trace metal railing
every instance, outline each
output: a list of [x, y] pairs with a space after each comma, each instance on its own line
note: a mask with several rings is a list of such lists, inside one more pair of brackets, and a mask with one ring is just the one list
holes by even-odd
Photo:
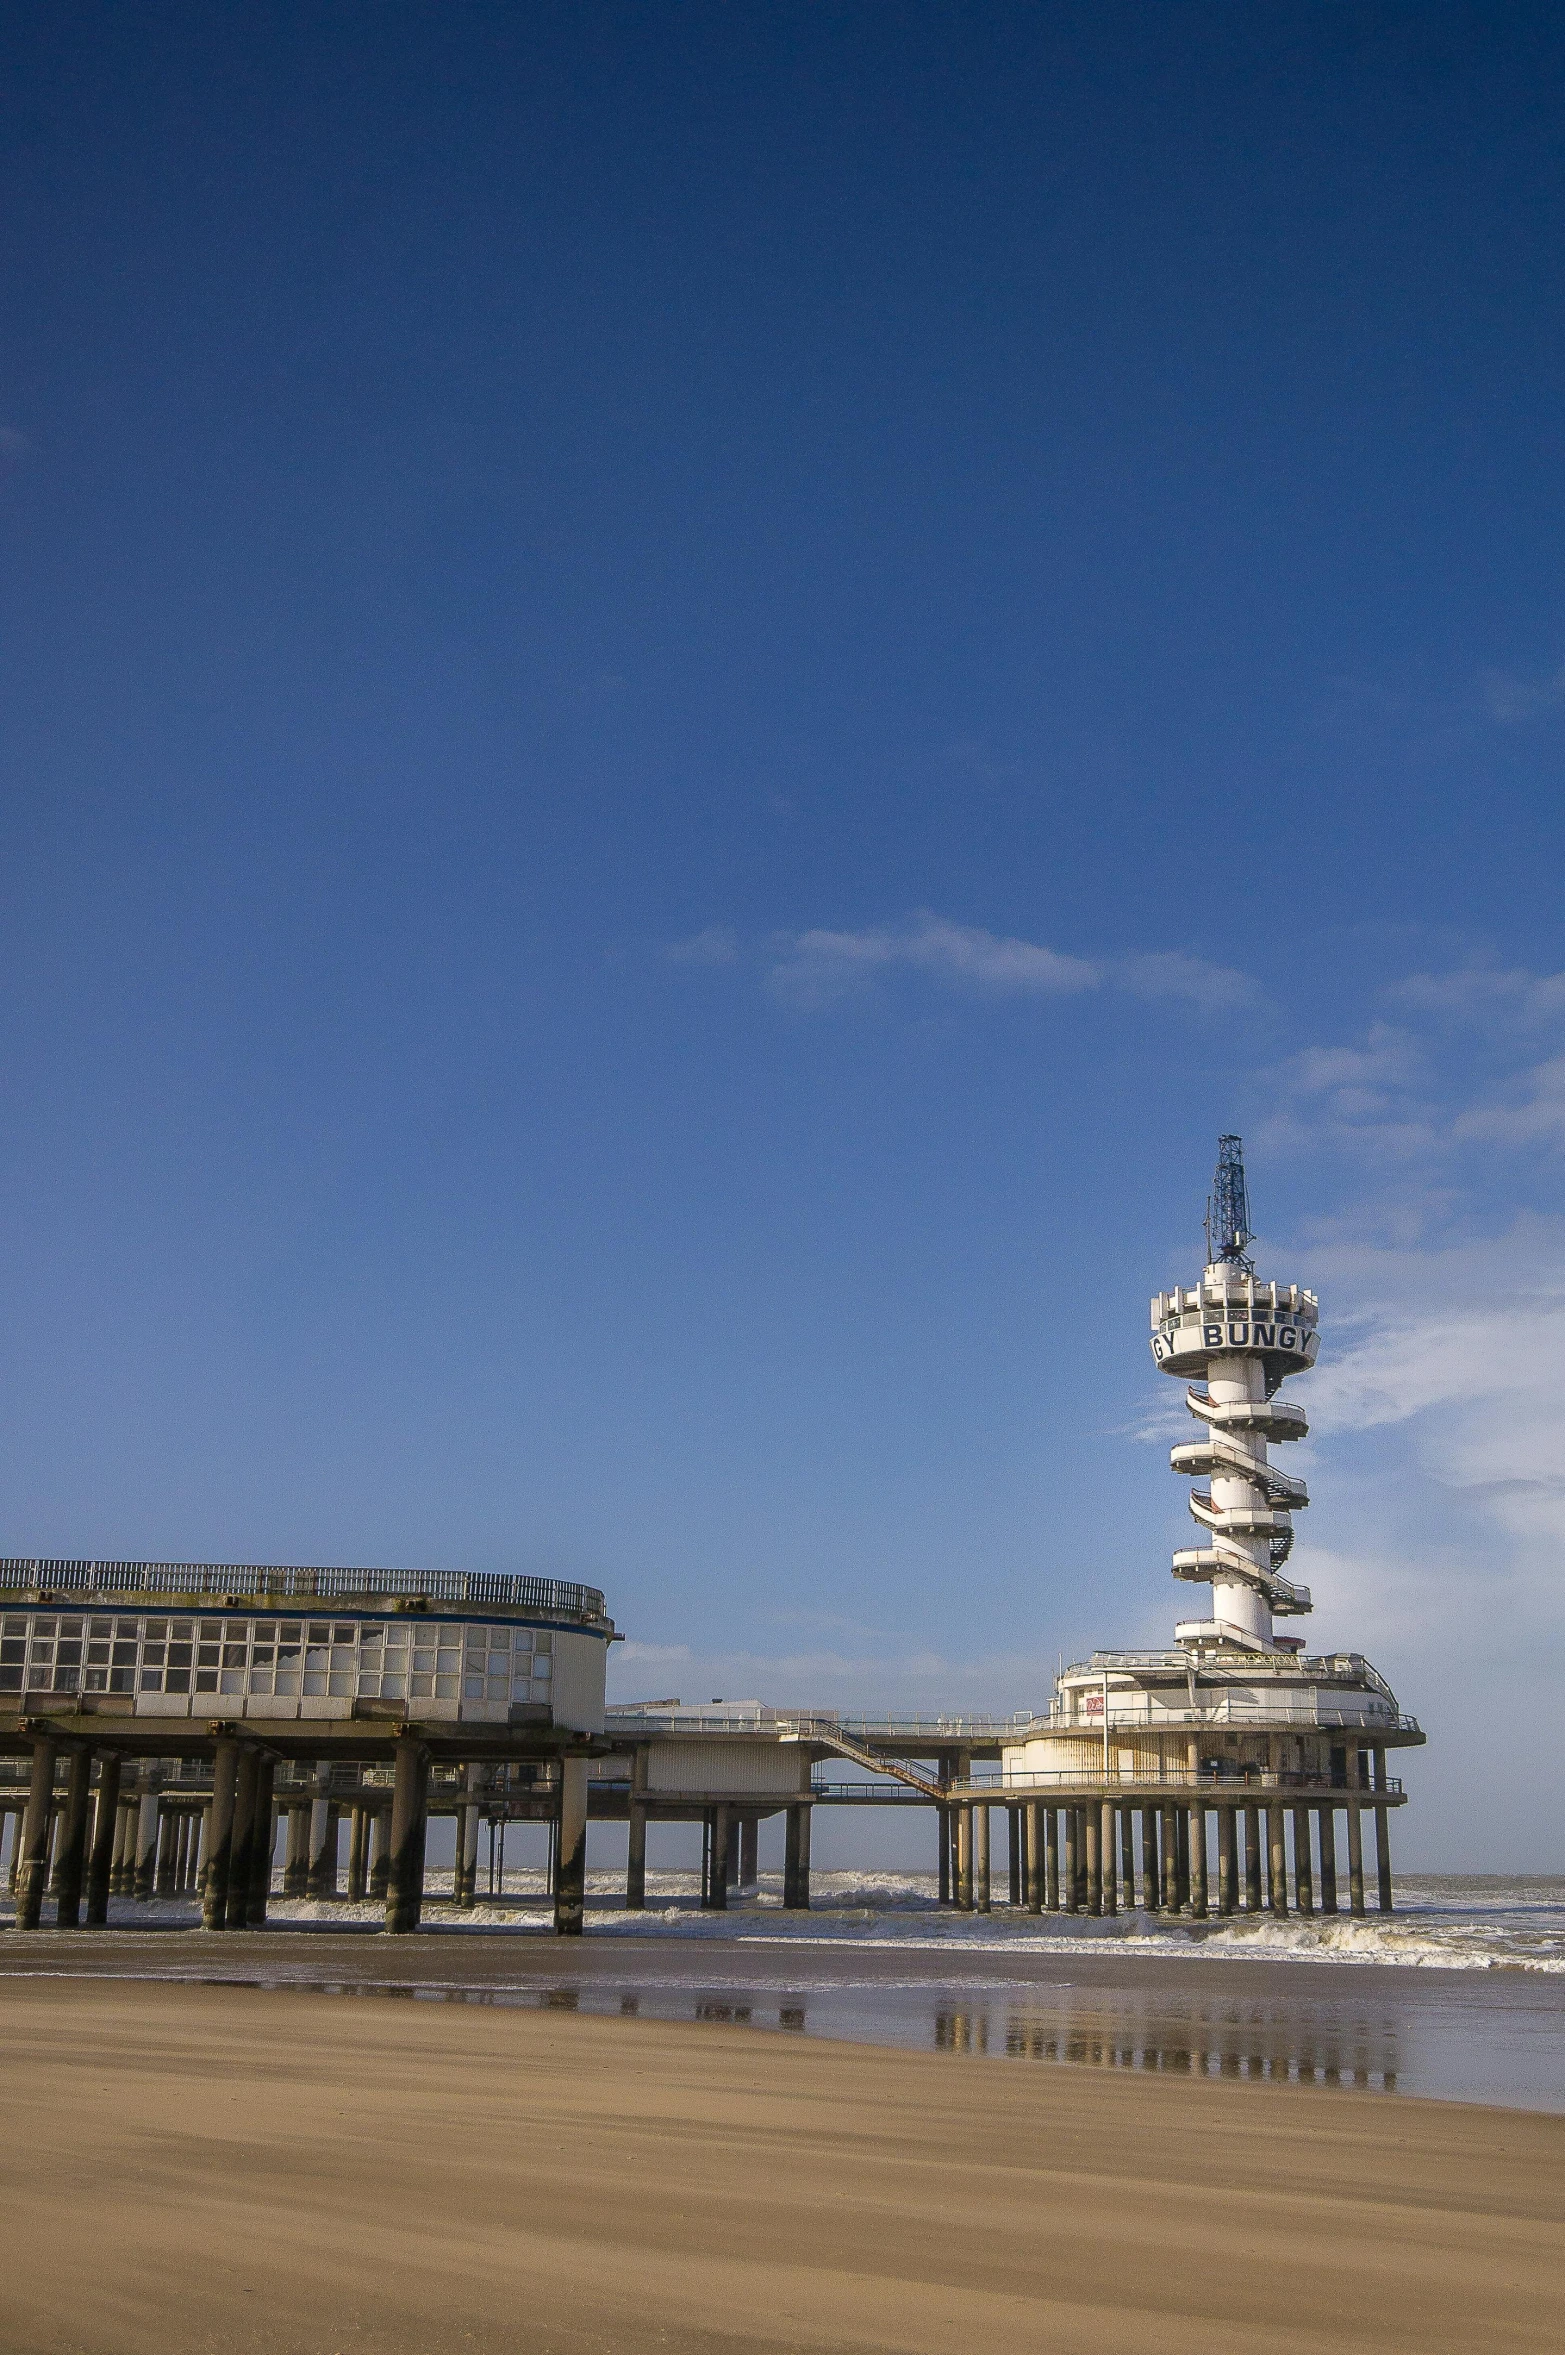
[[817, 1735], [830, 1740], [840, 1735], [894, 1741], [927, 1738], [940, 1743], [1020, 1738], [1029, 1727], [1048, 1723], [1032, 1711], [1022, 1711], [1008, 1717], [853, 1717], [830, 1711], [801, 1712], [767, 1707], [757, 1710], [621, 1709], [611, 1706], [606, 1713], [607, 1730], [617, 1735], [635, 1732], [642, 1727], [664, 1732], [759, 1734], [797, 1740]]
[[602, 1590], [570, 1582], [503, 1573], [116, 1561], [81, 1561], [0, 1557], [0, 1592], [32, 1590], [53, 1599], [97, 1595], [201, 1596], [260, 1603], [289, 1599], [351, 1602], [381, 1597], [507, 1606], [595, 1624], [608, 1624]]
[[1047, 1791], [1091, 1789], [1162, 1790], [1195, 1789], [1225, 1791], [1312, 1792], [1331, 1791], [1368, 1800], [1383, 1796], [1403, 1796], [1404, 1786], [1399, 1778], [1386, 1778], [1379, 1786], [1353, 1786], [1295, 1771], [1254, 1768], [1231, 1771], [1181, 1768], [1164, 1774], [1134, 1774], [1106, 1775], [1088, 1770], [1048, 1769], [1001, 1778], [969, 1778], [948, 1786], [952, 1799], [1000, 1801]]
[[887, 1778], [866, 1778], [858, 1781], [812, 1781], [809, 1794], [812, 1799], [831, 1801], [855, 1801], [862, 1804], [903, 1804], [925, 1806], [933, 1803], [920, 1791], [907, 1784]]
[[[1236, 1702], [1226, 1695], [1210, 1707], [1129, 1709], [1115, 1706], [1116, 1696], [1111, 1694], [1107, 1728], [1110, 1735], [1183, 1729], [1260, 1729], [1293, 1727], [1353, 1731], [1376, 1739], [1395, 1734], [1421, 1734], [1417, 1719], [1401, 1713], [1378, 1714], [1333, 1707], [1316, 1701], [1313, 1706], [1302, 1696], [1278, 1695], [1276, 1702]], [[1062, 1732], [1084, 1739], [1101, 1738], [1106, 1721], [1100, 1712], [1053, 1718], [1044, 1730], [1056, 1736]]]

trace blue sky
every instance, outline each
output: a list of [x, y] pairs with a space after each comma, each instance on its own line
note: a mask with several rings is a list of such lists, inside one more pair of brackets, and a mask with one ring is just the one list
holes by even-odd
[[1312, 1634], [1367, 1649], [1432, 1729], [1403, 1845], [1426, 1863], [1565, 1866], [1556, 1810], [1531, 1796], [1535, 1721], [1559, 1677], [1565, 1092], [1561, 294], [1565, 29], [1542, 7], [570, 7], [98, 8], [24, 10], [0, 72], [0, 435], [4, 1221], [0, 1417], [4, 1551], [520, 1567], [599, 1581], [632, 1640], [615, 1657], [620, 1692], [1008, 1708], [1043, 1699], [1058, 1654], [1164, 1635], [1183, 1603], [1166, 1563], [1187, 1526], [1145, 1335], [1147, 1295], [1194, 1272], [1216, 1132], [1243, 1130], [1265, 1266], [1320, 1290], [1325, 1333], [1297, 1564], [1320, 1598]]

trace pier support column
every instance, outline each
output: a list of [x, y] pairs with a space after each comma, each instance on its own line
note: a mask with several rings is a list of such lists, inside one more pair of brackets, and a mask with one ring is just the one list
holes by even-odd
[[231, 1737], [221, 1737], [215, 1747], [211, 1826], [203, 1889], [203, 1927], [209, 1931], [223, 1929], [233, 1855], [234, 1814], [239, 1760], [239, 1743]]
[[973, 1814], [973, 1910], [986, 1915], [991, 1911], [991, 1828], [992, 1810], [986, 1803], [975, 1807]]
[[257, 1830], [257, 1803], [260, 1755], [254, 1743], [242, 1742], [236, 1774], [231, 1853], [224, 1918], [218, 1926], [231, 1931], [247, 1926]]
[[[347, 1877], [347, 1897], [350, 1902], [363, 1902], [367, 1892], [368, 1814], [363, 1805], [355, 1804], [350, 1811]], [[458, 1835], [454, 1875], [453, 1899], [459, 1904], [462, 1872], [466, 1810], [458, 1814]]]
[[1389, 1810], [1383, 1802], [1375, 1807], [1378, 1909], [1384, 1914], [1393, 1911], [1393, 1896], [1389, 1838]]
[[1135, 1810], [1126, 1803], [1118, 1808], [1121, 1846], [1121, 1900], [1126, 1911], [1135, 1910], [1137, 1901], [1135, 1858]]
[[1025, 1825], [1022, 1808], [1012, 1803], [1006, 1809], [1008, 1840], [1008, 1900], [1013, 1908], [1019, 1910], [1023, 1903]]
[[973, 1849], [973, 1810], [970, 1803], [959, 1803], [956, 1808], [956, 1902], [958, 1909], [972, 1911], [974, 1902]]
[[329, 1770], [320, 1769], [317, 1776], [316, 1791], [310, 1810], [310, 1853], [306, 1892], [312, 1899], [331, 1902], [338, 1897], [338, 1861], [339, 1827], [338, 1810], [327, 1797]]
[[1047, 1911], [1055, 1913], [1061, 1909], [1059, 1814], [1055, 1806], [1049, 1805], [1043, 1810], [1044, 1830], [1044, 1904]]
[[56, 1749], [52, 1736], [34, 1739], [28, 1795], [21, 1825], [16, 1891], [16, 1929], [30, 1931], [39, 1927], [47, 1879]]
[[384, 1804], [374, 1808], [371, 1832], [371, 1853], [367, 1896], [370, 1902], [383, 1904], [387, 1898], [390, 1878], [391, 1832], [392, 1809]]
[[754, 1889], [758, 1883], [759, 1820], [752, 1815], [742, 1819], [740, 1830], [739, 1869], [739, 1885], [741, 1890]]
[[1293, 1835], [1295, 1896], [1298, 1913], [1309, 1916], [1314, 1910], [1313, 1878], [1311, 1864], [1310, 1812], [1305, 1806], [1293, 1809]]
[[701, 1903], [704, 1910], [727, 1910], [727, 1885], [726, 1862], [728, 1823], [728, 1809], [719, 1806], [707, 1810], [703, 1820], [703, 1861]]
[[1150, 1804], [1142, 1808], [1142, 1901], [1144, 1909], [1150, 1913], [1158, 1911], [1161, 1903], [1158, 1846], [1157, 1812]]
[[1177, 1915], [1180, 1910], [1178, 1812], [1172, 1802], [1164, 1804], [1161, 1811], [1161, 1910], [1167, 1916]]
[[246, 1911], [241, 1918], [247, 1927], [265, 1927], [270, 1894], [276, 1845], [276, 1820], [273, 1797], [276, 1761], [270, 1754], [258, 1754], [257, 1762]]
[[627, 1910], [645, 1910], [646, 1853], [646, 1795], [649, 1767], [649, 1745], [639, 1744], [633, 1753], [628, 1818], [627, 1872], [625, 1902]]
[[160, 1810], [154, 1878], [154, 1894], [161, 1899], [174, 1894], [174, 1865], [180, 1814], [166, 1803]]
[[1208, 1915], [1208, 1857], [1207, 1808], [1197, 1803], [1189, 1810], [1190, 1906], [1192, 1917], [1205, 1920]]
[[1267, 1810], [1269, 1842], [1269, 1910], [1275, 1915], [1286, 1916], [1289, 1911], [1287, 1885], [1287, 1862], [1285, 1812], [1281, 1805], [1273, 1804]]
[[114, 1843], [119, 1816], [120, 1756], [115, 1752], [105, 1752], [101, 1759], [88, 1874], [86, 1916], [87, 1926], [103, 1926], [107, 1922]]
[[67, 1791], [60, 1831], [56, 1874], [57, 1927], [78, 1927], [85, 1868], [92, 1760], [90, 1752], [83, 1748], [73, 1752], [69, 1762]]
[[1080, 1870], [1079, 1810], [1074, 1806], [1065, 1808], [1064, 1863], [1062, 1882], [1062, 1911], [1075, 1915], [1081, 1907]]
[[731, 1810], [729, 1820], [724, 1854], [725, 1882], [728, 1889], [733, 1892], [739, 1887], [741, 1874], [741, 1848], [743, 1820], [736, 1810]]
[[[453, 1876], [453, 1901], [462, 1910], [471, 1910], [476, 1902], [479, 1836], [481, 1812], [479, 1798], [488, 1783], [488, 1768], [479, 1762], [469, 1763], [465, 1776], [466, 1802], [459, 1812]], [[364, 1823], [364, 1840], [367, 1853], [368, 1823], [367, 1816]]]
[[1356, 1795], [1349, 1802], [1347, 1810], [1348, 1859], [1351, 1915], [1361, 1918], [1366, 1912], [1365, 1899], [1362, 1842], [1362, 1813]]
[[1230, 1805], [1218, 1807], [1218, 1911], [1220, 1916], [1231, 1916], [1236, 1912], [1238, 1904], [1236, 1809]]
[[1175, 1807], [1176, 1875], [1177, 1909], [1182, 1913], [1187, 1909], [1190, 1898], [1190, 1815], [1188, 1807], [1179, 1802]]
[[1106, 1916], [1116, 1916], [1118, 1911], [1117, 1880], [1117, 1825], [1115, 1804], [1106, 1798], [1100, 1804], [1100, 1912]]
[[567, 1755], [560, 1760], [560, 1780], [554, 1924], [556, 1935], [577, 1936], [583, 1933], [587, 1855], [588, 1762], [587, 1758]]
[[1027, 1910], [1034, 1915], [1042, 1914], [1046, 1899], [1042, 1819], [1043, 1811], [1037, 1802], [1028, 1802], [1022, 1811], [1025, 1826], [1024, 1841], [1024, 1902]]
[[110, 1895], [117, 1897], [127, 1894], [127, 1851], [133, 1840], [132, 1828], [135, 1812], [135, 1799], [127, 1798], [122, 1791], [117, 1800], [112, 1857]]
[[149, 1767], [142, 1770], [137, 1818], [133, 1895], [138, 1902], [146, 1902], [154, 1896], [160, 1819], [160, 1778], [156, 1770]]
[[784, 1894], [784, 1907], [791, 1910], [809, 1910], [810, 1902], [811, 1811], [807, 1803], [789, 1804], [786, 1816]]
[[951, 1901], [951, 1868], [952, 1832], [951, 1811], [948, 1805], [941, 1801], [936, 1807], [937, 1849], [937, 1904], [947, 1906]]
[[403, 1734], [394, 1743], [395, 1770], [386, 1897], [385, 1928], [389, 1934], [410, 1934], [418, 1928], [422, 1905], [429, 1774], [428, 1752], [415, 1736]]
[[1244, 1864], [1244, 1910], [1251, 1915], [1262, 1911], [1262, 1883], [1260, 1813], [1258, 1805], [1246, 1804], [1244, 1811], [1245, 1849]]
[[1335, 1915], [1338, 1911], [1336, 1856], [1335, 1806], [1328, 1804], [1318, 1807], [1319, 1868], [1320, 1903], [1323, 1914]]
[[304, 1897], [308, 1891], [311, 1805], [293, 1797], [288, 1808], [282, 1893], [285, 1899]]

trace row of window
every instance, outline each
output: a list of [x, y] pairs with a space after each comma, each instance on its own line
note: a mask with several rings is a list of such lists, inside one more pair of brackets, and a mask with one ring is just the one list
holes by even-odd
[[0, 1693], [78, 1688], [87, 1692], [306, 1696], [487, 1701], [549, 1700], [552, 1687], [552, 1635], [547, 1631], [507, 1626], [414, 1622], [259, 1620], [12, 1614], [0, 1619]]

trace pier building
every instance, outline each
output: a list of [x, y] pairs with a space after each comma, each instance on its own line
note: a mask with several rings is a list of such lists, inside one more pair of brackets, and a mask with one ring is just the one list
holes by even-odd
[[350, 1787], [358, 1848], [349, 1875], [384, 1898], [387, 1929], [415, 1929], [422, 1909], [426, 1826], [436, 1774], [472, 1795], [461, 1825], [458, 1872], [474, 1870], [480, 1792], [495, 1774], [555, 1824], [555, 1927], [568, 1934], [581, 1928], [589, 1761], [603, 1753], [605, 1659], [615, 1632], [599, 1590], [566, 1582], [498, 1574], [92, 1561], [0, 1559], [0, 1755], [26, 1762], [26, 1792], [15, 1800], [11, 1858], [19, 1928], [37, 1927], [50, 1894], [59, 1926], [103, 1922], [111, 1893], [148, 1894], [199, 1877], [205, 1926], [225, 1930], [265, 1921], [280, 1813], [288, 1818], [287, 1893], [301, 1894], [335, 1876], [339, 1815]]

